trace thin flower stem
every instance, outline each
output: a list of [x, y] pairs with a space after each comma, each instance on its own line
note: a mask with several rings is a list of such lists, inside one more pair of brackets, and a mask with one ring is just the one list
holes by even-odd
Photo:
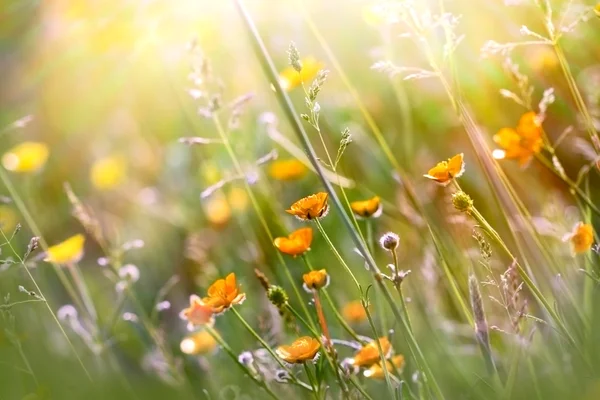
[[[1, 228], [0, 232], [7, 243], [9, 247], [25, 270], [27, 274], [34, 286], [38, 295], [42, 297], [46, 306], [54, 321], [57, 325], [63, 336], [67, 342], [71, 351], [75, 354], [77, 360], [90, 382], [94, 382], [82, 360], [51, 307], [34, 277], [21, 256], [16, 251]], [[15, 197], [16, 193], [9, 181], [5, 179], [4, 171], [0, 168], [0, 176], [19, 209], [26, 219], [28, 219], [26, 215], [29, 215], [26, 208], [22, 208], [18, 205], [24, 206], [19, 197]], [[30, 228], [35, 232], [34, 228], [30, 224]], [[42, 240], [40, 236], [40, 242]]]
[[316, 383], [308, 365], [308, 363], [304, 362], [303, 365], [306, 374], [309, 382], [312, 389], [312, 393], [315, 400], [319, 400], [319, 392]]
[[376, 330], [374, 323], [367, 304], [364, 304], [365, 309], [368, 321], [371, 328], [375, 334], [375, 342], [376, 342], [379, 355], [381, 361], [381, 365], [384, 375], [388, 389], [390, 392], [391, 398], [397, 399], [397, 394], [391, 380], [389, 372], [387, 366], [387, 361], [381, 345], [380, 340], [379, 342], [380, 334]]
[[45, 302], [47, 300], [43, 299], [29, 299], [31, 300], [26, 300], [14, 302], [7, 304], [0, 304], [0, 310], [9, 310], [13, 308], [14, 306], [27, 303], [41, 302]]
[[297, 380], [293, 374], [293, 373], [284, 363], [270, 346], [270, 345], [263, 340], [260, 336], [247, 322], [235, 308], [236, 307], [231, 307], [230, 309], [233, 314], [237, 317], [244, 326], [269, 353], [275, 360], [283, 370], [284, 370], [290, 375], [290, 379], [296, 384]]
[[[410, 316], [408, 310], [402, 290], [402, 282], [397, 282], [399, 283], [395, 284], [400, 300], [402, 309], [405, 315], [408, 328], [412, 330], [412, 325], [410, 320]], [[399, 273], [398, 257], [397, 256], [396, 249], [391, 251], [394, 266], [395, 270], [395, 274]]]
[[[213, 118], [213, 122], [222, 141], [238, 174], [244, 174], [242, 167], [234, 151], [222, 125], [216, 114]], [[310, 313], [291, 274], [290, 270], [285, 260], [278, 250], [276, 253], [280, 263], [284, 266], [285, 273], [288, 280], [293, 289], [302, 309], [306, 316], [308, 321], [315, 326]], [[244, 181], [244, 186], [249, 198], [262, 226], [266, 233], [271, 243], [273, 243], [274, 237], [268, 225], [267, 221], [249, 184], [245, 178]]]
[[205, 326], [207, 331], [219, 344], [225, 351], [228, 355], [241, 370], [248, 376], [259, 386], [265, 390], [269, 396], [276, 400], [279, 399], [278, 397], [269, 387], [264, 381], [257, 378], [248, 367], [241, 363], [239, 361], [235, 353], [227, 343], [220, 335], [219, 333], [210, 326]]
[[97, 327], [98, 322], [98, 318], [95, 307], [88, 290], [78, 265], [77, 263], [73, 263], [67, 266], [70, 273], [74, 283], [79, 292], [84, 304], [87, 311], [89, 315], [92, 320], [93, 325]]
[[[373, 232], [373, 226], [374, 222], [372, 218], [368, 218], [365, 220], [366, 230], [366, 240], [367, 246], [371, 254], [375, 254], [375, 244]], [[384, 307], [384, 304], [378, 300], [378, 296], [374, 294], [374, 298], [373, 302], [376, 303], [377, 309], [377, 313], [379, 314], [379, 318], [382, 332], [386, 332], [388, 324]]]
[[320, 299], [318, 291], [319, 290], [313, 289], [313, 297], [318, 318], [319, 323], [322, 331], [326, 339], [326, 345], [329, 349], [332, 345], [331, 337], [323, 311], [323, 308]]
[[[364, 340], [359, 337], [356, 333], [347, 323], [343, 317], [339, 312], [329, 293], [326, 289], [322, 289], [325, 299], [331, 308], [338, 321], [351, 337], [355, 340], [361, 343], [364, 343]], [[315, 269], [305, 253], [301, 256], [303, 260], [308, 269], [312, 271]]]
[[322, 226], [319, 219], [317, 218], [314, 220], [319, 230], [323, 236], [336, 257], [342, 265], [350, 275], [359, 291], [359, 292], [363, 292], [362, 291], [360, 284], [350, 268], [339, 253], [335, 246], [332, 242]]

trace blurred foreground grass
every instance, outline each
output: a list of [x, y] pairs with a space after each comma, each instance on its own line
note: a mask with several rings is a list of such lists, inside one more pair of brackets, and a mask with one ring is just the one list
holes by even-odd
[[0, 9], [1, 85], [0, 96], [0, 341], [0, 399], [185, 398], [229, 399], [296, 398], [595, 399], [600, 396], [599, 299], [600, 266], [597, 240], [600, 157], [598, 20], [591, 2], [578, 1], [269, 1], [26, 1], [4, 0]]

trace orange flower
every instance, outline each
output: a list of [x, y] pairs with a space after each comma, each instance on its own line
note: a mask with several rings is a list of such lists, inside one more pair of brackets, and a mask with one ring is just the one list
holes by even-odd
[[579, 222], [574, 227], [572, 232], [567, 234], [563, 238], [564, 242], [570, 241], [571, 245], [572, 254], [574, 255], [586, 252], [590, 250], [594, 242], [594, 234], [592, 225]]
[[312, 228], [308, 227], [304, 227], [293, 232], [287, 237], [279, 237], [274, 239], [274, 244], [277, 249], [283, 253], [294, 256], [300, 255], [309, 250], [312, 241], [313, 233]]
[[279, 80], [284, 91], [289, 91], [300, 85], [302, 82], [306, 83], [315, 78], [318, 73], [325, 65], [313, 57], [308, 57], [301, 60], [302, 68], [301, 72], [299, 73], [291, 66], [286, 67], [280, 74]]
[[210, 333], [204, 330], [202, 330], [183, 339], [180, 343], [180, 348], [183, 353], [191, 355], [205, 354], [214, 351], [217, 345], [216, 341]]
[[442, 161], [428, 171], [424, 176], [429, 179], [433, 180], [445, 186], [449, 184], [454, 178], [460, 177], [463, 173], [465, 168], [464, 157], [463, 153], [460, 153], [451, 158], [446, 161]]
[[380, 216], [382, 212], [382, 208], [379, 196], [376, 196], [370, 199], [361, 201], [355, 201], [350, 203], [350, 207], [355, 214], [360, 217], [367, 218], [371, 217], [376, 218]]
[[[382, 379], [386, 376], [380, 362], [377, 364], [373, 364], [368, 370], [364, 371], [363, 375], [368, 378], [377, 379]], [[391, 358], [391, 362], [386, 360], [386, 365], [388, 372], [392, 373], [396, 367], [400, 372], [404, 365], [405, 360], [403, 355], [397, 355]]]
[[[364, 346], [359, 350], [355, 353], [354, 357], [351, 362], [353, 366], [362, 367], [367, 367], [372, 365], [380, 361], [380, 356], [378, 348], [376, 341], [372, 341]], [[386, 359], [390, 356], [393, 349], [387, 337], [381, 337], [378, 341], [381, 346], [384, 356]]]
[[240, 293], [240, 287], [237, 285], [236, 280], [235, 273], [231, 273], [224, 279], [219, 279], [212, 284], [208, 289], [207, 296], [201, 300], [204, 304], [212, 309], [213, 313], [218, 314], [223, 312], [234, 305], [240, 304], [244, 301], [246, 297], [245, 293]]
[[310, 220], [323, 217], [327, 214], [328, 208], [327, 200], [328, 198], [328, 194], [324, 192], [320, 192], [303, 198], [292, 204], [289, 210], [286, 210], [286, 212], [293, 215], [302, 220]]
[[359, 323], [364, 321], [367, 319], [367, 315], [365, 309], [360, 301], [356, 300], [357, 301], [352, 301], [344, 305], [342, 309], [342, 314], [345, 320], [351, 323]]
[[302, 162], [296, 159], [290, 159], [286, 160], [277, 160], [271, 163], [269, 169], [269, 173], [271, 177], [278, 180], [287, 181], [296, 180], [302, 178], [306, 173], [308, 169]]
[[526, 112], [520, 119], [516, 128], [502, 128], [492, 139], [503, 149], [495, 150], [493, 154], [495, 158], [500, 159], [506, 158], [509, 159], [516, 159], [521, 167], [525, 166], [531, 159], [536, 154], [540, 152], [543, 144], [541, 125], [536, 120], [536, 114], [533, 112]]
[[308, 360], [313, 360], [320, 348], [320, 344], [318, 340], [308, 336], [297, 338], [291, 345], [287, 346], [286, 345], [280, 346], [276, 349], [276, 353], [280, 358], [289, 363], [303, 363]]
[[184, 309], [180, 312], [179, 317], [184, 320], [188, 321], [187, 329], [191, 331], [197, 326], [208, 324], [212, 324], [214, 321], [213, 311], [212, 308], [204, 304], [202, 300], [196, 295], [190, 295], [190, 306]]
[[329, 276], [324, 268], [320, 270], [312, 271], [308, 273], [303, 275], [303, 280], [304, 282], [303, 287], [307, 292], [311, 292], [313, 290], [318, 290], [325, 287], [329, 285]]

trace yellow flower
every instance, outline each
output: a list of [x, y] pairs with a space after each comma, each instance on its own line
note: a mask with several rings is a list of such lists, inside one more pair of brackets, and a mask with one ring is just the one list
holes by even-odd
[[222, 227], [228, 223], [231, 218], [231, 208], [225, 196], [221, 193], [215, 193], [207, 199], [204, 203], [204, 210], [207, 218], [210, 223], [217, 227]]
[[100, 190], [109, 190], [118, 186], [123, 182], [126, 174], [126, 162], [122, 157], [116, 156], [103, 158], [97, 161], [92, 165], [90, 172], [90, 179], [93, 185]]
[[376, 218], [380, 216], [382, 212], [382, 208], [379, 196], [376, 196], [370, 199], [361, 201], [355, 201], [350, 203], [350, 206], [353, 212], [358, 216], [363, 218], [367, 218], [371, 217]]
[[428, 171], [424, 176], [429, 179], [433, 180], [445, 186], [449, 184], [454, 179], [460, 177], [463, 173], [465, 168], [464, 157], [463, 153], [460, 153], [451, 158], [446, 161], [442, 161]]
[[246, 210], [249, 202], [247, 191], [243, 189], [238, 187], [234, 187], [229, 190], [228, 196], [228, 200], [230, 205], [232, 209], [240, 212]]
[[190, 306], [184, 309], [179, 313], [179, 317], [184, 320], [188, 321], [187, 329], [191, 331], [197, 326], [208, 324], [212, 325], [214, 321], [213, 311], [212, 307], [207, 305], [196, 295], [191, 295], [189, 300]]
[[14, 147], [4, 154], [2, 158], [2, 164], [6, 170], [22, 173], [34, 172], [40, 170], [45, 164], [49, 155], [49, 150], [46, 144], [38, 142], [24, 142]]
[[279, 346], [276, 350], [277, 355], [286, 362], [291, 363], [303, 363], [309, 360], [313, 360], [320, 348], [320, 344], [318, 340], [308, 336], [297, 338], [291, 345], [285, 345]]
[[59, 264], [64, 264], [66, 265], [76, 263], [83, 257], [84, 251], [85, 236], [82, 234], [77, 234], [56, 245], [49, 247], [44, 261]]
[[[372, 365], [380, 361], [380, 355], [378, 347], [376, 341], [372, 341], [364, 346], [359, 350], [355, 354], [351, 361], [352, 365], [359, 367], [367, 367]], [[381, 346], [385, 360], [391, 355], [393, 349], [387, 337], [381, 337], [378, 341]]]
[[303, 198], [292, 204], [289, 210], [286, 210], [286, 212], [293, 215], [302, 220], [311, 220], [317, 218], [324, 217], [328, 210], [328, 203], [327, 205], [328, 194], [324, 192], [320, 192]]
[[293, 232], [287, 237], [279, 237], [274, 239], [274, 246], [283, 253], [294, 256], [300, 255], [309, 250], [313, 236], [312, 228], [308, 227], [304, 227]]
[[503, 128], [495, 135], [493, 139], [502, 149], [495, 150], [493, 154], [495, 158], [500, 159], [506, 158], [509, 159], [517, 159], [519, 166], [524, 167], [531, 160], [533, 156], [541, 151], [543, 145], [542, 130], [540, 125], [536, 120], [536, 114], [533, 112], [526, 112], [520, 119], [516, 128]]
[[320, 270], [311, 271], [308, 273], [303, 275], [303, 280], [304, 282], [303, 287], [307, 292], [311, 292], [313, 290], [318, 290], [325, 287], [329, 285], [329, 276], [324, 268]]
[[[380, 363], [376, 363], [378, 364], [373, 364], [370, 368], [364, 371], [363, 375], [368, 378], [377, 379], [384, 379], [385, 375], [384, 371]], [[403, 355], [397, 355], [391, 358], [391, 362], [386, 360], [386, 365], [388, 372], [393, 373], [395, 368], [401, 371], [404, 365], [405, 361]]]
[[240, 291], [240, 287], [237, 285], [235, 273], [231, 273], [224, 279], [219, 279], [212, 284], [208, 289], [206, 297], [201, 300], [203, 304], [211, 308], [214, 313], [218, 314], [223, 312], [234, 305], [240, 304], [245, 300], [246, 295]]
[[566, 234], [563, 238], [565, 242], [569, 241], [571, 245], [571, 250], [573, 255], [584, 253], [590, 250], [594, 242], [594, 234], [592, 225], [579, 222], [574, 227], [571, 233]]
[[183, 353], [191, 355], [205, 354], [214, 351], [217, 346], [217, 342], [209, 332], [203, 330], [193, 334], [183, 339], [180, 344], [180, 348]]
[[316, 77], [318, 73], [325, 65], [313, 57], [308, 57], [301, 60], [302, 68], [301, 72], [299, 73], [291, 66], [286, 67], [280, 74], [279, 80], [284, 91], [289, 91], [300, 85], [302, 82], [309, 83]]
[[271, 163], [269, 169], [269, 173], [271, 177], [278, 180], [287, 181], [296, 180], [304, 177], [308, 169], [303, 163], [296, 159], [289, 159], [287, 160], [277, 160]]
[[366, 310], [364, 308], [361, 301], [355, 300], [357, 301], [352, 301], [344, 305], [342, 309], [342, 314], [345, 320], [351, 323], [359, 323], [365, 321], [367, 318]]
[[18, 222], [18, 216], [14, 209], [7, 205], [0, 205], [0, 229], [6, 234], [12, 233], [15, 229]]

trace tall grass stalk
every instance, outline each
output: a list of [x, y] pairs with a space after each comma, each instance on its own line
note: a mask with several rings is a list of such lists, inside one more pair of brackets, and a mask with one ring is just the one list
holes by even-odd
[[[367, 262], [373, 273], [379, 273], [379, 269], [367, 248], [364, 242], [347, 215], [334, 189], [324, 175], [313, 148], [303, 128], [298, 115], [295, 111], [290, 99], [282, 88], [277, 76], [277, 72], [252, 19], [245, 8], [241, 0], [235, 0], [235, 3], [244, 23], [246, 31], [261, 65], [269, 80], [276, 90], [277, 97], [294, 130], [301, 142], [313, 166], [317, 172], [334, 205], [339, 212], [345, 227], [349, 232], [354, 243]], [[431, 386], [437, 397], [441, 399], [444, 397], [426, 360], [419, 348], [415, 337], [409, 330], [408, 341], [416, 350], [421, 365], [427, 377], [427, 381]], [[401, 314], [385, 285], [381, 283], [380, 288], [384, 290], [386, 300], [396, 315], [401, 318]], [[408, 328], [404, 322], [404, 329]]]

